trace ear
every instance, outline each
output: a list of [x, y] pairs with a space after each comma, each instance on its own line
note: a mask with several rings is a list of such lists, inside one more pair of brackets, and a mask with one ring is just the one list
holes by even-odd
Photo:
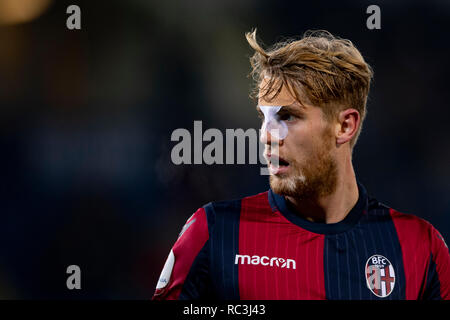
[[359, 112], [355, 109], [352, 108], [343, 110], [339, 113], [337, 122], [336, 127], [336, 144], [343, 144], [351, 140], [355, 135], [360, 125], [361, 118]]

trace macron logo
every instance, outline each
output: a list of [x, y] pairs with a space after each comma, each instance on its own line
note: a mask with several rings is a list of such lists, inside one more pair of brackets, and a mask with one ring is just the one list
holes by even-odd
[[235, 257], [235, 264], [252, 265], [260, 265], [273, 267], [277, 267], [291, 269], [296, 269], [296, 261], [292, 259], [287, 259], [274, 257], [270, 258], [266, 256], [261, 257], [256, 255], [251, 256], [247, 255], [241, 255], [237, 254]]

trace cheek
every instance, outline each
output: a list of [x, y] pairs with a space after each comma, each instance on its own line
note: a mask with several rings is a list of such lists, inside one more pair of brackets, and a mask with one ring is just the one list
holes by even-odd
[[305, 161], [314, 161], [320, 159], [330, 148], [329, 144], [326, 144], [331, 141], [331, 132], [326, 131], [326, 127], [321, 123], [304, 122], [303, 124], [290, 127], [288, 135], [285, 140], [281, 153], [298, 163], [301, 163]]
[[285, 141], [286, 147], [293, 150], [300, 149], [304, 151], [310, 150], [312, 146], [316, 143], [316, 138], [314, 133], [315, 129], [310, 123], [305, 122], [303, 123], [289, 127], [288, 135]]

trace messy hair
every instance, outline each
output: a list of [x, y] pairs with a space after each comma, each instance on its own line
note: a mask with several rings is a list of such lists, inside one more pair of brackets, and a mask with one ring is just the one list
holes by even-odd
[[[300, 103], [309, 102], [316, 106], [322, 108], [325, 118], [329, 121], [335, 119], [339, 112], [348, 108], [354, 108], [360, 113], [361, 123], [357, 132], [350, 142], [350, 147], [353, 148], [360, 133], [366, 113], [366, 104], [373, 72], [360, 53], [350, 40], [337, 38], [327, 31], [307, 31], [300, 40], [289, 39], [278, 43], [268, 50], [263, 49], [256, 39], [256, 30], [246, 33], [247, 41], [255, 51], [254, 55], [250, 58], [252, 69], [251, 74], [256, 84], [251, 94], [252, 98], [260, 97], [267, 101], [274, 99], [280, 92], [284, 85]], [[267, 83], [260, 92], [259, 85], [264, 78], [268, 79]]]

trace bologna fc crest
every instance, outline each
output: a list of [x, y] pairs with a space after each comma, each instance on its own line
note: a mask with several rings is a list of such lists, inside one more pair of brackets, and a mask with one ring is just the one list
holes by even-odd
[[374, 294], [378, 297], [384, 298], [390, 295], [394, 289], [395, 281], [395, 274], [393, 266], [387, 258], [381, 255], [373, 255], [367, 260], [365, 268], [365, 273], [367, 285], [370, 290]]

